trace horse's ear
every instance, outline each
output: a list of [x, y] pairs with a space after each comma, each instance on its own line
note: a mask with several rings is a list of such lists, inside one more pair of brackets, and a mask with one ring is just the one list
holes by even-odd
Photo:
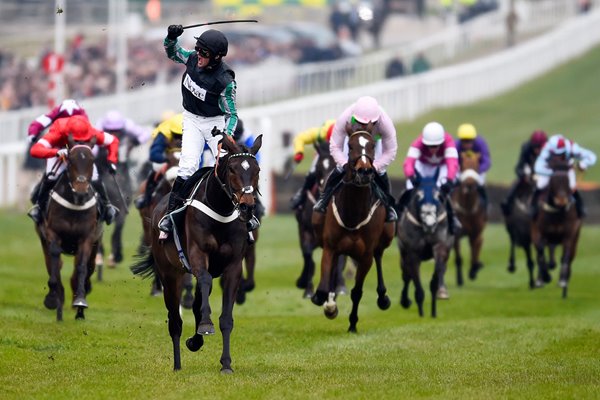
[[351, 122], [346, 122], [345, 126], [345, 130], [348, 136], [351, 136], [353, 133], [352, 127], [350, 123]]
[[67, 139], [67, 141], [69, 148], [73, 147], [75, 144], [74, 138], [72, 133], [69, 133]]
[[261, 133], [255, 140], [251, 148], [250, 147], [250, 152], [251, 154], [256, 155], [262, 145], [262, 140], [263, 136]]

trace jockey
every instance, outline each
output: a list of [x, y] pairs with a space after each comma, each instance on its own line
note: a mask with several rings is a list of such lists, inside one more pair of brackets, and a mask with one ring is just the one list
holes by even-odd
[[[213, 157], [216, 160], [218, 143], [223, 137], [219, 135], [213, 137], [212, 132], [215, 127], [231, 139], [238, 120], [236, 105], [236, 89], [235, 72], [222, 60], [228, 51], [228, 40], [222, 32], [212, 29], [205, 31], [198, 37], [194, 50], [183, 49], [176, 39], [185, 31], [181, 25], [169, 25], [167, 36], [164, 40], [164, 46], [167, 56], [172, 60], [186, 65], [181, 86], [183, 101], [183, 143], [178, 173], [171, 192], [166, 213], [159, 223], [159, 230], [168, 233], [173, 229], [169, 214], [184, 204], [184, 183], [199, 167], [199, 161], [206, 142], [209, 146]], [[254, 217], [248, 224], [249, 231], [256, 229], [260, 224]], [[214, 160], [207, 163], [214, 166]]]
[[151, 136], [149, 130], [143, 127], [138, 125], [130, 119], [126, 118], [117, 110], [110, 110], [105, 115], [96, 122], [96, 128], [103, 131], [118, 137], [121, 141], [125, 140], [125, 137], [129, 138], [131, 143], [127, 151], [120, 155], [120, 160], [118, 161], [124, 162], [127, 160], [130, 150], [134, 147], [147, 142]]
[[394, 199], [390, 192], [390, 185], [386, 170], [387, 166], [395, 159], [397, 148], [396, 130], [392, 121], [385, 111], [380, 107], [375, 98], [368, 96], [364, 96], [348, 107], [336, 120], [330, 139], [330, 152], [336, 163], [336, 167], [329, 175], [323, 191], [313, 210], [319, 213], [325, 213], [329, 201], [337, 187], [341, 182], [344, 175], [344, 166], [348, 161], [347, 152], [344, 152], [345, 142], [347, 138], [346, 129], [346, 124], [350, 123], [353, 129], [365, 129], [369, 123], [374, 124], [374, 137], [381, 136], [381, 146], [379, 150], [376, 148], [375, 160], [373, 162], [373, 166], [376, 172], [375, 182], [382, 193], [381, 200], [387, 209], [386, 222], [396, 221], [397, 217], [394, 207]]
[[[299, 163], [304, 159], [304, 146], [310, 144], [329, 142], [336, 120], [334, 119], [329, 119], [320, 126], [311, 128], [298, 134], [293, 140], [294, 154], [294, 162]], [[291, 199], [291, 203], [292, 209], [296, 209], [302, 205], [305, 202], [308, 190], [312, 188], [316, 182], [316, 168], [319, 158], [317, 153], [313, 160], [309, 171], [306, 176], [302, 187], [295, 193]]]
[[[437, 184], [443, 194], [448, 196], [457, 177], [459, 165], [457, 150], [453, 139], [437, 121], [426, 124], [421, 134], [410, 146], [403, 166], [406, 179], [406, 189], [401, 196], [398, 202], [398, 212], [402, 212], [409, 200], [418, 174], [423, 177], [433, 177], [439, 168]], [[452, 235], [459, 223], [455, 219], [453, 210], [450, 201], [446, 201], [446, 210], [448, 214], [449, 231]]]
[[61, 102], [61, 104], [55, 107], [47, 113], [39, 116], [29, 125], [28, 132], [28, 138], [30, 142], [36, 142], [42, 132], [58, 119], [68, 117], [75, 115], [82, 115], [87, 119], [88, 117], [85, 111], [75, 99], [66, 99]]
[[484, 138], [477, 134], [475, 127], [471, 124], [466, 123], [459, 126], [457, 133], [458, 138], [455, 143], [459, 157], [458, 158], [460, 165], [460, 155], [464, 152], [472, 152], [480, 155], [479, 162], [479, 171], [476, 172], [479, 174], [479, 180], [477, 188], [483, 202], [484, 209], [487, 210], [488, 200], [487, 194], [485, 188], [485, 182], [486, 172], [491, 168], [491, 158], [488, 146]]
[[518, 161], [515, 170], [518, 179], [519, 180], [512, 185], [506, 198], [500, 205], [504, 216], [508, 216], [511, 211], [516, 195], [517, 188], [520, 182], [533, 175], [534, 165], [536, 160], [540, 153], [542, 148], [547, 141], [547, 134], [542, 130], [535, 130], [527, 141], [522, 144]]
[[[118, 150], [119, 140], [113, 135], [94, 129], [84, 115], [77, 115], [55, 121], [51, 126], [49, 132], [33, 145], [30, 152], [33, 157], [48, 159], [46, 173], [40, 183], [36, 196], [32, 200], [35, 204], [28, 214], [36, 223], [40, 223], [42, 218], [41, 211], [45, 209], [47, 202], [47, 196], [61, 174], [66, 168], [66, 164], [68, 136], [72, 133], [74, 141], [81, 142], [88, 142], [95, 136], [96, 144], [108, 148], [108, 160], [111, 164], [110, 172], [114, 175], [116, 171], [116, 164], [118, 157]], [[107, 225], [111, 224], [119, 210], [111, 204], [102, 181], [98, 179], [97, 170], [95, 164], [92, 179], [92, 186], [98, 194], [104, 213], [103, 218]]]
[[[149, 203], [154, 190], [161, 178], [166, 172], [169, 153], [177, 159], [180, 159], [181, 149], [181, 142], [183, 130], [182, 126], [183, 120], [183, 114], [179, 113], [172, 116], [162, 122], [153, 130], [152, 135], [153, 140], [149, 152], [149, 158], [152, 163], [152, 170], [147, 177], [144, 195], [135, 200], [135, 207], [139, 209], [146, 207]], [[176, 171], [178, 167], [174, 167]]]
[[541, 192], [549, 183], [553, 170], [549, 167], [549, 162], [552, 156], [559, 155], [568, 161], [571, 167], [568, 173], [570, 187], [573, 192], [577, 214], [579, 218], [585, 217], [585, 212], [583, 202], [580, 194], [576, 188], [576, 176], [574, 168], [575, 162], [577, 162], [577, 167], [582, 171], [595, 164], [597, 157], [593, 152], [580, 146], [576, 143], [557, 133], [548, 139], [534, 165], [534, 171], [537, 176], [536, 187], [532, 200], [532, 214], [535, 218], [537, 214], [537, 205], [539, 196]]

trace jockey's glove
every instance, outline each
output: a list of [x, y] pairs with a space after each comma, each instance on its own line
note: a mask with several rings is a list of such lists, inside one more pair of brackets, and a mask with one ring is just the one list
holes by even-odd
[[297, 152], [296, 154], [295, 152], [294, 158], [293, 158], [296, 163], [300, 163], [303, 159], [304, 157], [303, 153], [299, 152]]
[[452, 189], [453, 186], [451, 182], [449, 181], [447, 181], [440, 186], [440, 190], [444, 195], [448, 195]]
[[171, 40], [175, 40], [180, 36], [183, 34], [184, 30], [182, 26], [183, 25], [170, 25], [168, 28], [168, 33], [167, 37]]
[[66, 160], [68, 156], [68, 151], [66, 148], [62, 148], [57, 151], [56, 156], [58, 158], [62, 158], [60, 159]]

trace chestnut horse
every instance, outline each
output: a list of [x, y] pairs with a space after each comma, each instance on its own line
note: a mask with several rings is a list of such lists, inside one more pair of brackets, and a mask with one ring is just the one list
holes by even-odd
[[471, 251], [469, 277], [471, 280], [475, 280], [478, 272], [484, 266], [480, 259], [480, 255], [483, 242], [483, 234], [487, 221], [487, 213], [480, 195], [478, 191], [478, 187], [480, 178], [479, 173], [479, 162], [480, 154], [468, 151], [460, 154], [461, 160], [460, 184], [452, 191], [451, 198], [453, 207], [462, 227], [455, 236], [455, 241], [454, 245], [455, 253], [455, 261], [458, 287], [464, 284], [462, 269], [463, 261], [460, 250], [460, 240], [464, 235], [468, 238]]
[[[313, 259], [313, 252], [318, 247], [312, 222], [313, 207], [319, 197], [321, 189], [327, 177], [335, 166], [335, 162], [330, 154], [328, 142], [324, 142], [319, 145], [315, 145], [315, 149], [318, 155], [318, 161], [315, 166], [316, 184], [308, 191], [305, 202], [295, 210], [295, 215], [298, 225], [298, 231], [303, 260], [303, 265], [301, 273], [296, 282], [296, 286], [300, 289], [304, 289], [303, 298], [311, 298], [314, 293], [313, 278], [315, 271], [315, 263]], [[343, 269], [345, 262], [345, 257], [341, 256], [338, 260], [336, 278], [336, 292], [340, 293], [345, 286], [343, 275]]]
[[[190, 351], [197, 351], [204, 345], [204, 336], [214, 334], [215, 330], [211, 317], [211, 307], [209, 301], [213, 279], [223, 276], [222, 312], [219, 321], [223, 346], [221, 361], [223, 373], [232, 373], [230, 349], [230, 338], [233, 327], [233, 308], [242, 274], [242, 260], [248, 247], [246, 223], [252, 218], [255, 203], [260, 169], [255, 156], [263, 142], [261, 134], [250, 149], [236, 144], [228, 138], [222, 140], [220, 154], [217, 164], [202, 176], [183, 207], [174, 213], [175, 229], [166, 240], [161, 239], [157, 224], [166, 211], [167, 201], [166, 195], [155, 208], [152, 216], [151, 249], [132, 266], [133, 273], [144, 276], [157, 274], [162, 282], [164, 299], [168, 314], [168, 328], [172, 340], [175, 370], [181, 369], [180, 342], [183, 322], [179, 311], [184, 275], [190, 271], [197, 280], [193, 308], [196, 323], [194, 335], [186, 340], [186, 345]], [[204, 169], [188, 179], [190, 185], [196, 181], [196, 177], [202, 173]], [[181, 246], [180, 252], [177, 243]]]
[[448, 231], [448, 216], [446, 212], [446, 203], [449, 199], [441, 195], [436, 185], [438, 178], [439, 169], [433, 177], [417, 177], [417, 183], [409, 201], [399, 218], [397, 229], [398, 244], [401, 256], [400, 263], [402, 273], [403, 285], [400, 303], [404, 308], [409, 308], [412, 303], [408, 295], [410, 280], [415, 284], [415, 299], [417, 303], [419, 315], [423, 317], [423, 306], [425, 294], [420, 280], [420, 266], [422, 261], [426, 261], [433, 258], [435, 264], [433, 273], [430, 283], [430, 290], [432, 299], [431, 317], [437, 317], [437, 298], [443, 299], [448, 298], [445, 294], [444, 275], [450, 250], [455, 239]]
[[390, 307], [390, 301], [386, 293], [382, 271], [382, 258], [384, 250], [389, 246], [394, 237], [395, 223], [385, 223], [386, 211], [373, 186], [376, 172], [373, 166], [375, 151], [375, 140], [372, 134], [374, 125], [369, 124], [366, 130], [353, 132], [349, 125], [345, 126], [348, 137], [348, 163], [344, 166], [345, 174], [341, 183], [336, 190], [325, 214], [313, 213], [313, 223], [319, 244], [323, 247], [320, 280], [317, 290], [310, 300], [317, 306], [325, 305], [324, 311], [327, 318], [335, 318], [338, 313], [334, 280], [335, 271], [334, 264], [340, 255], [347, 255], [355, 261], [356, 269], [355, 285], [351, 292], [352, 308], [349, 318], [350, 323], [348, 331], [355, 333], [358, 320], [358, 308], [363, 292], [364, 282], [375, 258], [377, 273], [377, 288], [378, 298], [377, 303], [380, 309], [384, 310]]
[[583, 221], [578, 217], [569, 183], [569, 171], [571, 167], [565, 159], [555, 158], [549, 163], [553, 171], [547, 187], [539, 194], [538, 212], [532, 223], [531, 237], [536, 250], [539, 275], [536, 281], [536, 286], [541, 287], [546, 283], [552, 282], [545, 257], [544, 250], [546, 246], [562, 246], [562, 253], [560, 265], [560, 275], [558, 284], [562, 289], [563, 298], [567, 297], [568, 284], [571, 274], [571, 265], [575, 257], [580, 232]]
[[76, 319], [84, 319], [84, 309], [88, 307], [86, 296], [91, 290], [91, 277], [95, 268], [95, 259], [102, 233], [103, 226], [99, 220], [99, 215], [95, 193], [91, 185], [94, 162], [92, 148], [95, 143], [95, 137], [90, 144], [76, 144], [69, 135], [68, 154], [66, 170], [58, 179], [50, 195], [43, 222], [35, 227], [43, 249], [49, 279], [48, 283], [49, 291], [44, 300], [44, 305], [49, 309], [56, 309], [57, 320], [62, 321], [65, 295], [61, 280], [62, 254], [74, 255], [74, 270], [70, 280], [73, 293], [72, 307], [77, 308]]

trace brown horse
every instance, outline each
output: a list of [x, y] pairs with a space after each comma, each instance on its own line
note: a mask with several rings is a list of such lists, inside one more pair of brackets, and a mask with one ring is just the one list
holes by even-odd
[[[185, 342], [190, 351], [198, 351], [204, 343], [204, 336], [214, 334], [215, 330], [211, 317], [211, 308], [209, 302], [213, 279], [223, 275], [222, 311], [219, 321], [223, 342], [221, 361], [223, 373], [231, 373], [230, 338], [233, 327], [233, 308], [242, 273], [242, 260], [248, 248], [246, 223], [252, 218], [259, 175], [259, 166], [255, 156], [263, 142], [261, 134], [250, 149], [238, 145], [226, 138], [222, 142], [221, 156], [214, 168], [204, 174], [200, 171], [187, 181], [191, 186], [198, 175], [202, 174], [184, 208], [177, 210], [174, 217], [176, 227], [168, 239], [162, 241], [157, 225], [167, 209], [167, 196], [154, 209], [152, 220], [152, 243], [150, 251], [142, 256], [132, 269], [135, 274], [142, 275], [158, 274], [163, 285], [165, 305], [168, 311], [168, 325], [173, 347], [175, 371], [181, 369], [180, 342], [182, 330], [182, 321], [179, 309], [184, 275], [190, 271], [197, 280], [193, 309], [196, 322], [195, 334]], [[180, 222], [185, 224], [179, 230]], [[180, 252], [177, 243], [181, 246]]]
[[462, 286], [464, 282], [463, 278], [462, 267], [463, 262], [460, 250], [460, 239], [464, 236], [468, 237], [471, 253], [469, 276], [470, 280], [475, 280], [478, 272], [484, 266], [480, 259], [480, 254], [483, 242], [483, 232], [487, 222], [487, 213], [480, 195], [478, 191], [479, 179], [479, 162], [480, 154], [468, 151], [461, 153], [461, 164], [460, 183], [453, 191], [451, 195], [452, 203], [454, 209], [462, 227], [455, 236], [455, 241], [454, 245], [455, 253], [455, 261], [457, 276], [457, 282], [458, 286]]
[[350, 323], [348, 331], [355, 332], [358, 319], [358, 308], [363, 292], [364, 280], [375, 258], [377, 273], [378, 307], [383, 310], [389, 308], [390, 302], [384, 283], [382, 271], [382, 258], [384, 250], [389, 246], [394, 237], [395, 223], [385, 223], [386, 211], [384, 206], [377, 196], [373, 187], [376, 172], [373, 166], [375, 150], [375, 141], [372, 135], [373, 125], [369, 124], [366, 130], [353, 132], [349, 125], [345, 126], [348, 137], [348, 163], [344, 166], [345, 172], [342, 183], [338, 186], [325, 214], [313, 213], [313, 223], [318, 240], [323, 249], [321, 263], [321, 276], [317, 290], [311, 299], [314, 304], [320, 306], [325, 304], [324, 311], [327, 318], [335, 318], [338, 313], [334, 283], [334, 262], [341, 255], [347, 255], [355, 261], [356, 269], [355, 287], [351, 290], [352, 308], [349, 318]]
[[551, 282], [551, 278], [545, 258], [544, 250], [546, 246], [562, 246], [562, 250], [560, 274], [558, 285], [562, 288], [562, 296], [566, 299], [568, 284], [571, 274], [571, 265], [575, 257], [582, 221], [577, 214], [571, 189], [570, 189], [568, 176], [570, 168], [567, 161], [561, 158], [551, 159], [550, 166], [553, 171], [547, 187], [539, 194], [538, 212], [532, 223], [531, 237], [536, 250], [539, 275], [536, 281], [536, 286], [541, 287], [546, 283]]
[[[296, 282], [296, 286], [300, 289], [304, 289], [303, 298], [311, 298], [314, 293], [313, 278], [315, 270], [315, 263], [313, 259], [313, 252], [318, 247], [312, 222], [313, 207], [319, 197], [321, 189], [327, 177], [335, 166], [335, 162], [329, 151], [329, 142], [324, 142], [314, 148], [318, 155], [318, 161], [315, 166], [315, 185], [309, 190], [304, 203], [294, 211], [298, 226], [299, 239], [303, 258], [303, 265], [301, 273]], [[341, 256], [338, 261], [336, 277], [336, 292], [341, 293], [344, 289], [345, 285], [342, 272], [345, 262], [345, 257]]]
[[49, 279], [48, 283], [49, 291], [44, 300], [44, 305], [49, 309], [56, 309], [57, 320], [61, 322], [65, 296], [60, 274], [62, 266], [61, 254], [74, 255], [74, 270], [70, 280], [73, 293], [72, 306], [77, 308], [76, 319], [84, 319], [84, 309], [88, 307], [86, 296], [91, 290], [90, 278], [95, 268], [95, 258], [102, 233], [102, 225], [99, 221], [99, 216], [95, 194], [91, 186], [91, 181], [94, 164], [92, 149], [95, 139], [91, 145], [83, 144], [76, 144], [70, 135], [68, 149], [69, 149], [66, 170], [58, 179], [50, 195], [44, 221], [35, 227], [43, 249]]

